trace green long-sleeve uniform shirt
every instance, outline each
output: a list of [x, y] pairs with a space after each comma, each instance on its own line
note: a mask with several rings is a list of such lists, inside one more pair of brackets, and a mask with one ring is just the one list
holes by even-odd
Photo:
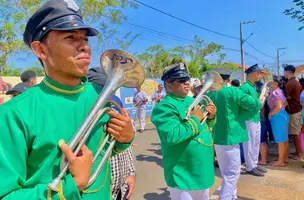
[[[183, 190], [202, 190], [210, 188], [214, 182], [213, 149], [213, 141], [206, 122], [202, 126], [197, 117], [193, 116], [187, 121], [184, 120], [188, 108], [194, 99], [191, 97], [180, 97], [167, 93], [164, 99], [153, 108], [151, 120], [156, 127], [160, 138], [163, 161], [165, 180], [168, 186]], [[215, 119], [206, 121], [210, 125], [215, 124]]]
[[249, 95], [246, 94], [237, 88], [224, 86], [222, 89], [216, 92], [214, 91], [210, 92], [207, 94], [211, 99], [217, 108], [217, 121], [213, 128], [212, 133], [214, 141], [214, 144], [221, 145], [231, 145], [238, 144], [243, 142], [248, 141], [248, 135], [246, 129], [245, 120], [240, 117], [240, 110], [243, 109], [248, 113], [253, 112], [258, 109], [259, 104], [258, 100]]
[[257, 100], [259, 104], [258, 103], [258, 108], [251, 112], [247, 112], [247, 110], [246, 109], [241, 110], [241, 117], [247, 121], [256, 122], [260, 122], [260, 109], [261, 105], [259, 101], [259, 97], [258, 93], [254, 84], [249, 81], [247, 81], [240, 87], [240, 91], [241, 90], [245, 93], [249, 95], [250, 95]]
[[[47, 184], [51, 182], [60, 172], [59, 164], [63, 154], [58, 146], [58, 140], [63, 139], [67, 142], [70, 141], [74, 134], [83, 122], [89, 111], [93, 106], [102, 88], [87, 82], [85, 77], [81, 85], [74, 87], [69, 87], [61, 85], [46, 77], [40, 84], [29, 89], [20, 95], [12, 99], [0, 107], [0, 189], [0, 199], [7, 200], [26, 200], [33, 199], [38, 200], [50, 199], [85, 200], [94, 200], [98, 199], [107, 200], [111, 199], [110, 183], [111, 181], [111, 170], [110, 161], [108, 160], [96, 181], [91, 186], [81, 193], [79, 192], [71, 175], [67, 174], [63, 179], [61, 183], [61, 187], [58, 193], [48, 190]], [[103, 130], [104, 125], [109, 119], [109, 115], [104, 115], [98, 122], [86, 144], [94, 155], [97, 150], [98, 146], [104, 137]], [[118, 153], [127, 148], [129, 144], [116, 143], [113, 152]], [[96, 166], [96, 164], [92, 167], [92, 173]], [[101, 157], [100, 155], [97, 164]]]

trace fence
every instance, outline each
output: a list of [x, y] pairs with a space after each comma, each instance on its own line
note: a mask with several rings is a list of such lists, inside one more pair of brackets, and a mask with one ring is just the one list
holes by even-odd
[[[135, 88], [129, 88], [121, 87], [116, 93], [116, 94], [122, 101], [124, 106], [127, 110], [129, 114], [132, 118], [135, 118], [136, 109], [133, 105], [133, 97], [135, 92]], [[0, 105], [9, 100], [11, 98], [7, 95], [5, 95], [5, 93], [18, 83], [21, 81], [20, 78], [21, 77], [6, 76], [0, 77]], [[147, 116], [151, 115], [152, 110], [154, 106], [154, 102], [152, 100], [152, 96], [153, 94], [157, 89], [158, 84], [162, 82], [160, 79], [146, 79], [142, 86], [142, 91], [144, 91], [148, 96], [149, 100], [147, 104]], [[40, 82], [43, 78], [44, 77], [38, 77], [38, 82]]]

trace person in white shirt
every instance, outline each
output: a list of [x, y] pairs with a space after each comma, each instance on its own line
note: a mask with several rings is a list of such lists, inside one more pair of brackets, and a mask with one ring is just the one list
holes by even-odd
[[152, 95], [152, 100], [155, 101], [155, 104], [159, 103], [164, 97], [166, 94], [163, 90], [163, 85], [159, 84], [158, 86], [158, 90]]
[[140, 127], [139, 132], [143, 132], [145, 128], [145, 124], [146, 110], [146, 104], [148, 101], [148, 97], [142, 90], [141, 92], [141, 87], [137, 87], [139, 88], [136, 88], [136, 93], [134, 95], [133, 99], [133, 103], [136, 108], [136, 118], [138, 118], [140, 122]]

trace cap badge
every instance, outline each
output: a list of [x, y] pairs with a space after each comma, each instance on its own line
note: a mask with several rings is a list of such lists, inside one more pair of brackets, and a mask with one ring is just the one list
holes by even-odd
[[72, 10], [76, 12], [79, 10], [79, 7], [74, 0], [63, 0], [67, 3], [67, 7]]
[[182, 63], [180, 63], [180, 70], [185, 70], [184, 64]]

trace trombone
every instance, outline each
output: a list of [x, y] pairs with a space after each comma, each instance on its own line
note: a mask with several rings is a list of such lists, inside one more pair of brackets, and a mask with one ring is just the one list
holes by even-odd
[[[205, 95], [210, 91], [217, 91], [221, 89], [223, 87], [224, 83], [224, 82], [221, 76], [218, 72], [211, 70], [209, 71], [207, 71], [202, 75], [201, 82], [203, 86], [203, 87], [192, 103], [189, 107], [185, 118], [187, 121], [191, 116], [191, 112], [197, 105], [201, 104], [200, 109], [202, 109], [208, 106], [209, 104], [213, 104], [212, 100], [207, 96]], [[208, 113], [206, 110], [203, 114], [204, 117], [200, 124], [202, 124], [207, 120], [208, 116], [207, 117]], [[204, 104], [206, 101], [206, 106]]]
[[[139, 86], [144, 82], [145, 78], [144, 70], [140, 63], [131, 55], [120, 50], [111, 49], [113, 50], [108, 50], [103, 53], [100, 58], [100, 63], [102, 68], [108, 76], [107, 82], [106, 82], [102, 91], [99, 95], [94, 105], [85, 119], [83, 123], [79, 128], [70, 141], [68, 145], [73, 150], [75, 155], [77, 155], [83, 145], [89, 137], [94, 127], [99, 120], [111, 108], [105, 107], [109, 102], [120, 108], [117, 104], [111, 102], [111, 97], [115, 94], [116, 90], [122, 86], [130, 88], [135, 88]], [[99, 155], [103, 152], [104, 154], [99, 164], [96, 169], [90, 177], [87, 187], [94, 183], [104, 165], [110, 156], [116, 142], [109, 134], [107, 134], [102, 144], [97, 151], [93, 159], [93, 164], [95, 163]], [[61, 179], [62, 179], [68, 170], [69, 164], [64, 158], [63, 155], [61, 162], [61, 170], [58, 176], [49, 183], [48, 186], [51, 190], [58, 192]], [[107, 149], [104, 149], [107, 143], [108, 145]]]

